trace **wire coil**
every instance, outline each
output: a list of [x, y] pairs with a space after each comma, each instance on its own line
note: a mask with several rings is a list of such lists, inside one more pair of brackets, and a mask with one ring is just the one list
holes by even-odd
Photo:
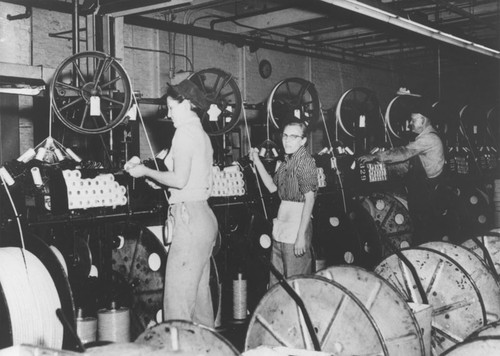
[[10, 322], [12, 330], [12, 339], [13, 345], [24, 344], [29, 344], [61, 349], [63, 340], [63, 327], [56, 315], [56, 310], [62, 307], [53, 279], [41, 261], [29, 251], [14, 247], [0, 248], [0, 285], [5, 297], [10, 316]]
[[102, 309], [98, 311], [98, 320], [97, 324], [98, 338], [100, 341], [123, 342], [130, 342], [130, 313], [128, 308], [120, 308], [118, 309]]

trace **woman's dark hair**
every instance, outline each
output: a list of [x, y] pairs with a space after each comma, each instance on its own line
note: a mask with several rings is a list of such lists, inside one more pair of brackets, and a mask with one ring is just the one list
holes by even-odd
[[[165, 97], [166, 101], [166, 97], [170, 97], [174, 100], [179, 102], [180, 103], [187, 99], [182, 95], [173, 87], [169, 85], [168, 87], [167, 85], [167, 91]], [[204, 110], [200, 109], [202, 108], [197, 107], [197, 105], [191, 101], [190, 102], [191, 106], [191, 110], [195, 112], [201, 120], [204, 114]]]

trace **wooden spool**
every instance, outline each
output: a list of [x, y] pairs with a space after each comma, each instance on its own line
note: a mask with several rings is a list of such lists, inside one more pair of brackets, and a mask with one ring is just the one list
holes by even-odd
[[500, 337], [500, 320], [488, 324], [475, 331], [475, 332], [468, 336], [467, 340], [470, 340], [479, 337], [491, 336], [495, 336]]
[[[500, 236], [498, 232], [493, 231], [493, 234], [488, 234], [481, 236], [476, 237], [484, 246], [488, 252], [491, 258], [495, 268], [497, 275], [500, 274]], [[482, 249], [472, 238], [468, 240], [464, 241], [461, 245], [472, 251], [485, 261], [488, 265], [487, 259]]]
[[466, 270], [476, 285], [480, 292], [486, 309], [487, 322], [490, 323], [500, 319], [500, 284], [486, 264], [474, 253], [464, 247], [450, 243], [437, 241], [431, 241], [420, 246], [429, 248], [443, 253], [454, 260]]
[[[463, 267], [442, 253], [428, 248], [417, 247], [400, 251], [414, 268], [421, 283], [429, 303], [433, 307], [432, 320], [432, 346], [434, 354], [439, 354], [456, 344], [463, 341], [467, 336], [485, 324], [486, 318], [485, 308], [480, 292], [472, 279]], [[416, 283], [409, 269], [397, 255], [391, 255], [383, 261], [375, 268], [376, 272], [396, 287], [405, 297], [407, 301], [422, 303], [422, 298], [419, 294]]]
[[[384, 342], [383, 337], [373, 318], [360, 300], [345, 287], [338, 283], [319, 276], [297, 276], [286, 280], [301, 298], [308, 312], [321, 347], [321, 351], [333, 353], [337, 355], [372, 355], [387, 354], [387, 347]], [[253, 349], [262, 346], [283, 346], [289, 348], [313, 350], [313, 345], [300, 309], [295, 302], [281, 286], [277, 284], [271, 288], [261, 300], [250, 320], [245, 342], [245, 350]]]
[[440, 356], [495, 356], [499, 354], [500, 346], [500, 337], [486, 336], [485, 337], [481, 337], [468, 341], [464, 343], [458, 344], [451, 348]]
[[239, 353], [232, 344], [231, 344], [222, 336], [210, 328], [190, 322], [181, 320], [170, 320], [148, 329], [137, 338], [135, 342], [137, 344], [145, 345], [156, 348], [168, 353], [169, 352], [182, 355], [201, 355], [228, 356], [239, 355]]
[[316, 273], [316, 275], [338, 282], [352, 292], [362, 302], [373, 318], [377, 326], [380, 330], [388, 350], [388, 355], [404, 355], [409, 356], [413, 355], [418, 356], [425, 354], [425, 347], [419, 325], [412, 311], [400, 293], [391, 284], [375, 273], [356, 266], [333, 266]]

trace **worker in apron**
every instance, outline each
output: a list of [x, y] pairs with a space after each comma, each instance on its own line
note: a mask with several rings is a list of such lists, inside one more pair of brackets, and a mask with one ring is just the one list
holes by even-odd
[[[282, 136], [283, 147], [285, 152], [285, 160], [279, 164], [273, 177], [268, 173], [260, 159], [258, 149], [252, 148], [250, 152], [250, 158], [253, 162], [266, 188], [272, 193], [277, 192], [281, 200], [277, 216], [273, 221], [273, 246], [271, 261], [278, 271], [286, 278], [296, 275], [308, 274], [312, 273], [312, 253], [311, 249], [312, 229], [311, 217], [318, 186], [317, 169], [314, 159], [307, 151], [305, 147], [307, 140], [307, 126], [303, 122], [291, 121], [284, 128]], [[275, 276], [271, 272], [269, 287], [277, 283]]]

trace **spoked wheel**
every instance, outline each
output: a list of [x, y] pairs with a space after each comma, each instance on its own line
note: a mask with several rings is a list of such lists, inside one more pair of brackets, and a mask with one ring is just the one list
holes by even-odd
[[214, 136], [223, 134], [229, 132], [237, 123], [240, 116], [242, 105], [242, 97], [238, 86], [233, 75], [216, 68], [209, 68], [194, 73], [188, 78], [202, 90], [209, 101], [217, 105], [221, 112], [216, 118], [210, 118], [209, 113], [204, 113], [202, 120], [202, 124], [209, 135]]
[[388, 105], [385, 114], [385, 122], [390, 132], [395, 138], [408, 142], [411, 137], [411, 131], [410, 127], [411, 115], [414, 106], [419, 99], [418, 97], [409, 95], [399, 95], [392, 99]]
[[385, 124], [375, 92], [365, 88], [360, 87], [350, 89], [342, 95], [337, 104], [335, 111], [337, 134], [339, 134], [339, 127], [349, 137], [355, 139], [354, 149], [362, 148], [364, 150], [377, 146], [383, 145], [385, 132]]
[[202, 355], [225, 356], [235, 356], [240, 354], [235, 347], [226, 340], [223, 336], [211, 329], [191, 322], [180, 320], [170, 320], [155, 326], [147, 330], [136, 339], [135, 343], [151, 346], [169, 353], [170, 352], [181, 355]]
[[50, 86], [50, 90], [54, 112], [64, 125], [76, 132], [83, 134], [99, 134], [107, 132], [121, 123], [125, 118], [132, 101], [132, 90], [130, 80], [123, 67], [112, 57], [100, 52], [82, 52], [67, 58], [57, 68]]
[[[434, 354], [440, 354], [454, 345], [461, 342], [470, 334], [486, 323], [486, 316], [485, 307], [479, 290], [469, 274], [456, 262], [441, 252], [425, 248], [413, 248], [401, 251], [405, 257], [415, 270], [423, 288], [429, 304], [433, 307], [432, 320], [432, 347]], [[375, 268], [375, 272], [390, 282], [404, 295], [406, 300], [421, 303], [423, 297], [417, 291], [416, 283], [409, 267], [396, 255], [391, 255]]]
[[274, 126], [278, 129], [283, 129], [287, 122], [293, 119], [305, 122], [309, 127], [313, 127], [319, 118], [320, 112], [320, 107], [319, 96], [313, 83], [301, 78], [287, 78], [276, 85], [273, 89], [268, 99], [268, 115], [271, 119]]
[[[301, 298], [309, 314], [322, 351], [339, 355], [388, 355], [387, 347], [380, 332], [368, 310], [353, 293], [339, 283], [317, 276], [297, 276], [286, 280]], [[250, 321], [245, 342], [245, 350], [253, 349], [261, 345], [276, 346], [313, 350], [312, 341], [300, 310], [294, 301], [280, 285], [274, 285], [261, 300]]]
[[378, 275], [372, 272], [356, 266], [332, 266], [318, 272], [315, 274], [340, 283], [355, 295], [364, 305], [370, 312], [381, 332], [389, 352], [388, 355], [412, 355], [419, 356], [425, 354], [425, 350], [421, 332], [417, 321], [412, 311], [399, 292], [388, 282]]

